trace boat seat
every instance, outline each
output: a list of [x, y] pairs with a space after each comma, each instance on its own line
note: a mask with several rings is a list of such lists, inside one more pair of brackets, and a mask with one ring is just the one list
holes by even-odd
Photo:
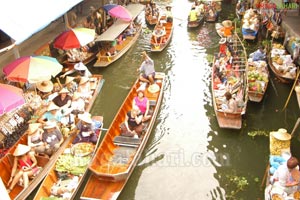
[[115, 136], [113, 141], [115, 145], [121, 146], [132, 147], [138, 147], [141, 142], [141, 139], [140, 138], [136, 138], [123, 136]]

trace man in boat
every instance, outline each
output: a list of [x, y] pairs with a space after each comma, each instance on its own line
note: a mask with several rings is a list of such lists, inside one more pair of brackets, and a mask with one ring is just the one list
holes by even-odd
[[195, 9], [195, 7], [194, 5], [191, 9], [190, 13], [189, 14], [189, 20], [192, 21], [197, 21], [198, 17], [197, 18], [197, 13]]
[[153, 32], [153, 34], [152, 34], [154, 39], [155, 45], [158, 45], [159, 42], [159, 45], [165, 40], [164, 37], [166, 35], [166, 31], [165, 31], [163, 26], [160, 24], [158, 24], [158, 25]]
[[266, 54], [264, 50], [263, 46], [259, 46], [258, 50], [257, 50], [249, 55], [250, 59], [251, 57], [253, 61], [267, 60], [266, 59]]
[[155, 70], [154, 65], [154, 61], [149, 57], [145, 51], [142, 54], [143, 60], [144, 60], [141, 65], [140, 68], [137, 69], [137, 71], [141, 72], [139, 79], [144, 82], [152, 84], [154, 84]]
[[224, 95], [226, 99], [226, 103], [222, 105], [222, 109], [226, 112], [232, 113], [237, 112], [238, 109], [237, 102], [232, 96], [233, 95], [229, 92], [226, 92]]
[[171, 9], [171, 6], [166, 6], [166, 18], [167, 20], [165, 21], [169, 22], [173, 22], [173, 17]]

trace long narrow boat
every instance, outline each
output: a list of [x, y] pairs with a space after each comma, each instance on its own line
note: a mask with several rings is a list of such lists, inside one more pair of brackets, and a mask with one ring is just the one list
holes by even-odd
[[[35, 178], [30, 181], [28, 188], [24, 188], [17, 184], [9, 194], [11, 199], [19, 200], [23, 200], [27, 198], [32, 192], [40, 183], [48, 173], [58, 158], [60, 154], [64, 151], [64, 149], [71, 139], [71, 137], [66, 137], [63, 144], [61, 146], [49, 159], [44, 156], [37, 156], [38, 164], [42, 169], [37, 176], [33, 177]], [[23, 135], [13, 147], [9, 149], [8, 153], [0, 160], [0, 168], [3, 170], [0, 170], [0, 176], [4, 184], [7, 186], [11, 175], [11, 171], [13, 163], [13, 153], [18, 144], [27, 144], [27, 138], [28, 138], [27, 134], [27, 130]], [[93, 104], [103, 85], [104, 80], [102, 75], [93, 75], [90, 80], [91, 82], [91, 87], [93, 91], [93, 96], [90, 101], [86, 106], [86, 111], [89, 112]]]
[[76, 135], [72, 136], [72, 140], [69, 140], [68, 145], [65, 146], [64, 150], [43, 181], [35, 195], [34, 200], [40, 200], [52, 196], [59, 198], [63, 196], [65, 200], [70, 199], [74, 199], [75, 195], [87, 174], [88, 170], [88, 165], [93, 157], [101, 137], [101, 128], [103, 128], [103, 116], [94, 116], [92, 120], [96, 120], [98, 124], [100, 122], [101, 126], [96, 130], [98, 139], [96, 144], [88, 143], [78, 143], [74, 145], [72, 143]]
[[292, 62], [290, 53], [288, 54], [283, 45], [278, 43], [273, 43], [271, 49], [268, 54], [268, 64], [270, 68], [276, 77], [283, 83], [291, 83], [295, 82], [297, 66]]
[[202, 14], [196, 18], [198, 19], [194, 21], [192, 21], [191, 22], [190, 17], [188, 17], [188, 21], [187, 24], [188, 28], [196, 28], [203, 24], [204, 22], [204, 15]]
[[[110, 26], [107, 30], [95, 39], [95, 41], [104, 47], [100, 51], [97, 55], [97, 59], [95, 63], [94, 62], [94, 67], [106, 67], [116, 61], [124, 55], [136, 42], [141, 32], [142, 28], [142, 24], [139, 22], [135, 22], [135, 32], [132, 36], [128, 36], [124, 39], [119, 41], [115, 47], [115, 51], [109, 54], [108, 53], [112, 43], [118, 40], [119, 36], [131, 25], [131, 22], [127, 22], [120, 19], [118, 19], [114, 24]], [[133, 19], [136, 19], [139, 14], [141, 13], [145, 6], [141, 4], [129, 4], [126, 8], [131, 14]]]
[[81, 195], [80, 199], [117, 199], [120, 193], [121, 193], [130, 177], [130, 176], [138, 162], [148, 140], [157, 117], [162, 99], [165, 82], [165, 73], [156, 73], [156, 83], [159, 87], [159, 92], [151, 93], [148, 86], [144, 87], [146, 96], [150, 101], [150, 109], [152, 112], [152, 118], [147, 122], [145, 131], [139, 139], [136, 139], [128, 137], [120, 136], [120, 125], [125, 119], [126, 113], [131, 110], [133, 100], [136, 95], [136, 92], [138, 88], [145, 86], [145, 83], [141, 83], [138, 79], [132, 87], [128, 95], [121, 106], [116, 115], [100, 145], [92, 162], [89, 168], [92, 173], [85, 186]]
[[243, 39], [246, 40], [254, 40], [257, 38], [259, 30], [260, 30], [260, 22], [258, 14], [254, 9], [250, 8], [251, 9], [246, 10], [243, 16], [242, 25], [242, 31]]
[[[162, 24], [164, 31], [165, 29], [165, 35], [163, 37], [162, 41], [158, 44], [155, 43], [154, 37], [153, 34], [150, 40], [151, 52], [160, 52], [164, 50], [169, 43], [170, 43], [173, 32], [173, 22], [167, 22], [166, 18], [165, 17], [167, 16], [161, 16], [160, 20], [161, 26]], [[157, 24], [154, 29], [153, 32], [158, 27], [156, 26], [160, 26], [160, 24]]]
[[[228, 42], [231, 47], [232, 51], [236, 54], [232, 61], [232, 69], [221, 69], [222, 62], [224, 62], [225, 57], [221, 57], [219, 58], [215, 56], [213, 63], [211, 80], [213, 105], [216, 117], [220, 128], [241, 129], [242, 125], [242, 117], [246, 112], [247, 103], [248, 99], [248, 89], [247, 70], [248, 72], [247, 54], [241, 40], [235, 32], [231, 39], [233, 40]], [[234, 96], [237, 103], [237, 110], [234, 112], [227, 112], [223, 105], [227, 103], [224, 95], [227, 91], [231, 92], [232, 96]]]
[[248, 96], [250, 101], [255, 102], [261, 102], [264, 96], [268, 86], [269, 80], [269, 73], [268, 66], [266, 62], [267, 61], [252, 61], [250, 58], [248, 61], [248, 70], [249, 68], [248, 75], [248, 83], [249, 81], [248, 90]]

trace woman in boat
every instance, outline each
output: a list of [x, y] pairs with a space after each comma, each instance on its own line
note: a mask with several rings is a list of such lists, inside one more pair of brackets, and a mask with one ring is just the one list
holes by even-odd
[[189, 14], [189, 21], [193, 21], [191, 22], [197, 21], [198, 17], [197, 16], [197, 10], [196, 12], [195, 7], [194, 5], [191, 9], [191, 10]]
[[157, 24], [159, 25], [155, 27], [155, 29], [152, 34], [153, 36], [153, 40], [154, 38], [155, 45], [159, 45], [164, 42], [165, 38], [166, 32], [164, 28], [161, 23], [159, 24]]
[[18, 144], [17, 148], [16, 149], [13, 154], [14, 156], [13, 166], [12, 168], [11, 175], [10, 179], [8, 183], [9, 187], [7, 191], [9, 194], [11, 191], [18, 182], [25, 188], [27, 188], [29, 184], [29, 178], [33, 177], [37, 175], [39, 171], [39, 167], [37, 165], [37, 160], [35, 156], [34, 157], [34, 152], [30, 151], [31, 148], [29, 146], [21, 144]]
[[55, 105], [55, 104], [51, 102], [48, 106], [47, 109], [47, 111], [38, 119], [38, 123], [40, 123], [44, 125], [45, 124], [49, 121], [55, 121], [60, 123], [63, 116], [62, 115], [60, 111], [59, 113], [59, 107]]
[[143, 117], [142, 121], [144, 122], [150, 119], [151, 117], [151, 115], [149, 113], [149, 106], [150, 108], [149, 100], [146, 96], [145, 98], [144, 90], [140, 89], [138, 89], [137, 92], [137, 96], [134, 98], [132, 107], [133, 107], [137, 106], [140, 110], [143, 115]]
[[89, 142], [95, 144], [97, 143], [97, 136], [93, 128], [93, 122], [91, 118], [90, 113], [86, 112], [82, 113], [84, 114], [79, 114], [78, 117], [80, 120], [80, 121], [77, 125], [78, 133], [76, 137], [73, 142], [73, 144], [75, 144], [81, 142]]
[[69, 75], [74, 73], [79, 77], [83, 77], [81, 76], [87, 77], [91, 77], [92, 75], [92, 73], [88, 70], [87, 66], [86, 66], [81, 62], [74, 64], [74, 69], [72, 70], [70, 70], [66, 72], [62, 75], [59, 77], [63, 78], [67, 75]]
[[93, 90], [92, 92], [90, 83], [89, 78], [85, 77], [81, 77], [79, 84], [78, 89], [77, 91], [84, 100], [89, 101], [92, 97], [92, 96]]
[[170, 6], [166, 6], [166, 21], [169, 22], [173, 22], [173, 15], [171, 9], [172, 7]]
[[52, 95], [53, 85], [52, 81], [43, 81], [38, 83], [37, 82], [36, 86], [38, 90], [38, 93], [44, 101], [46, 99], [48, 98], [51, 93]]
[[45, 151], [45, 146], [43, 141], [42, 140], [42, 135], [44, 131], [43, 130], [40, 123], [31, 123], [30, 125], [29, 123], [28, 141], [28, 145], [35, 153], [39, 154], [43, 154]]
[[52, 101], [55, 105], [59, 107], [62, 113], [67, 112], [68, 109], [70, 108], [72, 100], [71, 95], [70, 97], [69, 92], [67, 88], [62, 88], [59, 93], [58, 96], [55, 97]]
[[63, 142], [64, 140], [63, 136], [59, 129], [58, 130], [56, 122], [52, 121], [47, 121], [45, 125], [44, 126], [44, 132], [42, 138], [43, 141], [46, 149], [45, 152], [48, 156], [50, 156], [55, 152], [56, 152]]
[[77, 91], [78, 87], [77, 83], [74, 81], [75, 77], [69, 76], [67, 76], [65, 82], [64, 86], [66, 87], [71, 94], [74, 94], [75, 91]]
[[258, 50], [257, 50], [249, 55], [250, 58], [252, 58], [252, 61], [265, 61], [266, 59], [266, 54], [264, 50], [263, 46], [259, 46]]
[[73, 114], [78, 115], [79, 113], [83, 113], [85, 109], [85, 102], [83, 98], [81, 97], [79, 92], [75, 92], [72, 97], [71, 109]]
[[137, 69], [137, 71], [141, 72], [140, 77], [139, 79], [144, 82], [152, 84], [154, 84], [155, 70], [154, 65], [154, 61], [149, 57], [145, 51], [142, 54], [143, 61], [140, 67], [140, 68]]
[[222, 105], [223, 108], [222, 109], [226, 112], [233, 113], [237, 112], [238, 108], [236, 100], [233, 98], [231, 93], [227, 91], [224, 95], [226, 99], [226, 103]]
[[134, 106], [131, 111], [127, 112], [124, 123], [121, 124], [121, 135], [124, 136], [138, 138], [141, 136], [143, 129], [143, 122], [142, 124], [143, 115], [137, 106]]

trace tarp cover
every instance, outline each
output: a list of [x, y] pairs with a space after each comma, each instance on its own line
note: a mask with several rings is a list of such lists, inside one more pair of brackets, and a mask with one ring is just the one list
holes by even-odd
[[15, 41], [17, 45], [21, 43], [30, 37], [37, 32], [43, 29], [53, 21], [62, 16], [72, 8], [84, 0], [25, 0], [27, 1], [19, 0], [6, 0], [1, 2], [0, 13], [0, 29], [8, 35]]
[[[120, 19], [117, 19], [115, 23], [106, 30], [106, 31], [96, 38], [96, 41], [111, 41], [116, 39], [130, 24], [130, 22], [127, 22]], [[129, 4], [126, 8], [131, 14], [134, 20], [144, 8], [145, 6], [141, 4]]]

